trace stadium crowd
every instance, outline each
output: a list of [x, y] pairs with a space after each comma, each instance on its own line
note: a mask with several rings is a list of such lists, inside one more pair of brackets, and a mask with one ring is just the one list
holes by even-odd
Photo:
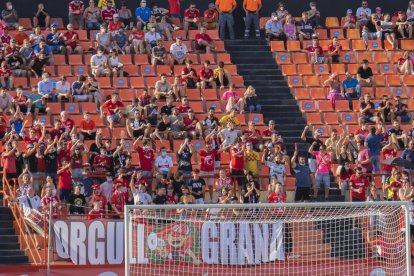
[[[271, 202], [286, 202], [286, 181], [288, 173], [294, 175], [296, 184], [295, 201], [317, 200], [318, 189], [324, 188], [325, 200], [329, 200], [333, 162], [339, 165], [335, 173], [344, 196], [350, 190], [352, 201], [381, 200], [370, 173], [384, 173], [383, 188], [385, 200], [413, 199], [414, 195], [408, 174], [389, 165], [380, 165], [380, 156], [395, 157], [400, 150], [403, 159], [414, 162], [414, 130], [403, 131], [399, 124], [412, 121], [406, 106], [397, 96], [393, 105], [386, 94], [377, 109], [370, 100], [370, 95], [360, 95], [362, 86], [376, 87], [368, 61], [364, 60], [355, 77], [349, 72], [342, 83], [334, 71], [324, 85], [329, 87], [333, 106], [338, 99], [349, 99], [350, 110], [354, 110], [352, 99], [360, 99], [360, 129], [355, 133], [347, 133], [345, 126], [340, 135], [334, 130], [324, 142], [316, 129], [311, 138], [306, 135], [311, 126], [306, 126], [301, 138], [310, 145], [307, 155], [300, 155], [297, 146], [291, 159], [272, 119], [262, 132], [250, 119], [245, 127], [238, 119], [262, 111], [254, 87], [248, 86], [243, 92], [235, 85], [231, 74], [223, 61], [218, 61], [213, 71], [210, 61], [206, 60], [199, 71], [195, 69], [185, 42], [191, 29], [199, 30], [193, 41], [194, 49], [201, 53], [214, 53], [217, 45], [208, 32], [219, 28], [220, 39], [234, 38], [234, 20], [232, 12], [236, 7], [236, 0], [216, 0], [202, 14], [194, 2], [181, 14], [179, 0], [171, 0], [168, 8], [142, 0], [134, 13], [122, 2], [118, 10], [113, 1], [105, 1], [106, 6], [98, 5], [92, 0], [87, 5], [83, 1], [75, 0], [68, 5], [68, 23], [64, 31], [42, 3], [38, 3], [32, 20], [34, 29], [29, 32], [19, 24], [18, 12], [9, 1], [1, 13], [0, 36], [1, 45], [0, 60], [0, 127], [3, 174], [15, 187], [23, 202], [36, 197], [46, 214], [51, 203], [55, 215], [66, 210], [71, 214], [88, 214], [89, 219], [97, 219], [110, 212], [122, 218], [124, 204], [187, 204], [208, 202], [225, 204], [236, 201], [244, 203]], [[311, 2], [309, 10], [303, 12], [301, 20], [295, 20], [282, 2], [265, 25], [266, 39], [271, 40], [312, 40], [312, 46], [304, 48], [313, 63], [340, 63], [342, 47], [334, 37], [327, 53], [319, 45], [317, 30], [323, 27], [320, 13], [315, 2]], [[364, 0], [354, 16], [348, 9], [344, 27], [360, 28], [364, 41], [383, 37], [394, 48], [398, 47], [396, 39], [413, 38], [414, 1], [410, 1], [407, 11], [397, 12], [398, 19], [394, 25], [390, 13], [383, 14], [378, 6], [373, 14]], [[124, 103], [121, 92], [116, 91], [105, 97], [99, 82], [100, 77], [128, 77], [121, 56], [145, 53], [151, 66], [170, 65], [170, 72], [161, 73], [153, 89], [140, 89], [133, 102]], [[71, 84], [65, 74], [55, 81], [47, 69], [57, 64], [54, 56], [81, 54], [91, 51], [90, 74], [80, 75]], [[205, 89], [217, 89], [225, 114], [219, 117], [212, 106], [202, 117], [195, 112], [187, 96], [188, 89], [198, 89], [202, 96]], [[261, 0], [244, 0], [246, 30], [244, 36], [249, 39], [252, 26], [255, 37], [260, 38], [259, 15]], [[83, 110], [83, 119], [74, 121], [66, 109], [58, 116], [52, 114], [51, 104], [57, 102], [94, 103], [90, 110]], [[406, 52], [397, 63], [402, 74], [413, 74], [412, 53]], [[90, 47], [81, 44], [77, 30], [98, 30]], [[28, 91], [15, 83], [15, 78], [35, 78], [38, 82]], [[182, 27], [185, 36], [173, 37], [173, 33]], [[228, 167], [219, 162], [230, 154]], [[139, 166], [133, 165], [133, 153], [138, 155]], [[174, 69], [176, 65], [185, 65], [179, 75]], [[50, 117], [51, 127], [44, 121], [42, 116]], [[163, 41], [172, 41], [169, 49], [165, 48]], [[389, 131], [384, 126], [386, 122], [393, 123]], [[195, 141], [201, 141], [205, 147], [197, 147]], [[175, 73], [172, 84], [167, 76]], [[262, 178], [264, 167], [270, 172]]]

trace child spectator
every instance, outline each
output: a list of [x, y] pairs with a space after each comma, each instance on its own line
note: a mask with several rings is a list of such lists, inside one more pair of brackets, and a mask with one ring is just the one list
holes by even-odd
[[94, 202], [92, 205], [93, 207], [89, 213], [87, 219], [90, 220], [102, 219], [103, 217], [103, 210], [99, 207], [99, 203], [98, 202]]
[[339, 81], [339, 77], [337, 73], [332, 73], [327, 80], [324, 81], [324, 86], [329, 86], [329, 93], [327, 98], [330, 100], [332, 105], [333, 109], [335, 109], [335, 104], [337, 100], [339, 100], [343, 99], [342, 95], [341, 94], [341, 82]]
[[325, 62], [325, 58], [324, 56], [322, 47], [319, 44], [319, 39], [317, 38], [313, 38], [312, 41], [312, 46], [307, 47], [302, 51], [307, 52], [310, 54], [310, 59], [311, 63], [316, 64]]
[[289, 40], [297, 40], [297, 31], [295, 23], [291, 14], [287, 14], [285, 21], [285, 23], [283, 26], [284, 34], [286, 35], [286, 39]]
[[273, 183], [269, 184], [269, 193], [267, 199], [269, 203], [285, 203], [286, 201], [286, 196], [284, 192], [283, 191], [283, 187], [281, 183], [277, 182], [275, 183]]
[[413, 65], [413, 61], [410, 57], [410, 51], [406, 51], [402, 54], [404, 55], [398, 60], [398, 70], [402, 73], [406, 75], [409, 75], [414, 74]]
[[338, 38], [335, 36], [332, 40], [332, 44], [329, 45], [328, 48], [327, 62], [330, 64], [335, 63], [339, 63], [341, 62], [340, 58], [342, 51], [342, 47], [340, 43], [338, 42]]
[[349, 29], [357, 28], [356, 27], [356, 19], [355, 15], [352, 14], [352, 9], [347, 9], [347, 13], [346, 14], [344, 23], [343, 27]]

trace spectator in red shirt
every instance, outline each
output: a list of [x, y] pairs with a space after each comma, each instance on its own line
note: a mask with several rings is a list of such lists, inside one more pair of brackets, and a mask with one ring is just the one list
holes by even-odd
[[94, 202], [93, 205], [93, 207], [89, 213], [87, 219], [90, 220], [102, 219], [103, 217], [103, 211], [100, 207], [99, 202]]
[[[397, 157], [398, 155], [398, 146], [391, 142], [391, 141], [386, 145], [385, 145], [381, 150], [383, 157], [381, 160], [385, 160], [389, 158]], [[381, 168], [383, 176], [382, 177], [382, 182], [385, 183], [386, 179], [391, 173], [392, 169], [395, 168], [394, 166], [385, 164], [381, 164]], [[414, 142], [409, 142], [412, 143]]]
[[199, 73], [200, 77], [200, 87], [202, 91], [207, 88], [208, 89], [209, 89], [213, 88], [215, 83], [214, 74], [213, 70], [210, 67], [210, 62], [209, 60], [205, 60], [203, 64], [203, 67], [201, 68]]
[[277, 182], [276, 183], [276, 184], [273, 183], [269, 185], [269, 193], [268, 198], [267, 198], [269, 203], [285, 203], [286, 201], [286, 196], [284, 192], [283, 191], [283, 187], [281, 183]]
[[65, 47], [66, 45], [66, 50], [67, 54], [73, 54], [71, 53], [79, 54], [83, 54], [83, 49], [81, 45], [80, 47], [79, 40], [79, 35], [75, 32], [72, 24], [68, 24], [67, 27], [67, 32], [63, 33], [63, 40]]
[[124, 210], [125, 200], [124, 196], [122, 192], [122, 184], [118, 183], [115, 187], [115, 190], [111, 197], [112, 209], [115, 214], [117, 214], [116, 218], [123, 218], [123, 214]]
[[106, 154], [106, 148], [102, 147], [99, 149], [100, 153], [100, 154], [94, 157], [93, 163], [94, 167], [97, 172], [103, 172], [101, 173], [108, 171], [110, 168], [110, 160], [108, 156]]
[[2, 88], [6, 88], [10, 90], [13, 90], [14, 88], [14, 79], [13, 72], [10, 70], [8, 65], [6, 61], [4, 61], [1, 63], [0, 72], [0, 83]]
[[51, 187], [47, 187], [45, 191], [45, 196], [41, 199], [42, 209], [43, 213], [48, 217], [50, 209], [50, 207], [48, 206], [52, 205], [52, 214], [53, 218], [57, 218], [58, 214], [59, 206], [60, 202], [56, 195], [53, 195], [53, 190]]
[[178, 107], [178, 111], [180, 115], [185, 116], [187, 115], [187, 112], [192, 108], [189, 106], [189, 102], [187, 98], [188, 97], [183, 97], [181, 100], [182, 105]]
[[413, 68], [413, 62], [411, 58], [410, 57], [410, 51], [406, 51], [402, 54], [404, 55], [398, 60], [398, 68], [400, 72], [406, 75], [410, 75], [414, 73]]
[[84, 9], [84, 5], [83, 1], [78, 0], [74, 0], [69, 3], [69, 24], [74, 25], [75, 21], [78, 23], [79, 30], [82, 30], [83, 28], [84, 21], [83, 17]]
[[80, 135], [83, 141], [84, 140], [95, 140], [96, 136], [96, 133], [97, 129], [95, 123], [91, 118], [90, 113], [86, 111], [83, 115], [83, 119], [80, 121], [79, 126]]
[[199, 78], [194, 68], [192, 68], [192, 66], [193, 62], [191, 60], [187, 60], [185, 63], [186, 65], [185, 69], [184, 67], [181, 74], [182, 80], [183, 85], [186, 84], [187, 88], [193, 89], [198, 88], [200, 88], [200, 85]]
[[189, 8], [184, 11], [184, 19], [183, 21], [184, 29], [187, 33], [188, 31], [188, 29], [191, 28], [199, 29], [201, 25], [200, 16], [200, 12], [197, 8], [196, 10], [196, 4], [192, 3], [191, 3]]
[[255, 128], [255, 125], [253, 121], [248, 121], [248, 127], [246, 141], [250, 142], [252, 143], [255, 150], [260, 151], [262, 148], [262, 138], [261, 133], [259, 129]]
[[71, 165], [67, 158], [63, 158], [62, 157], [61, 162], [62, 163], [60, 168], [57, 172], [58, 176], [58, 183], [57, 187], [58, 187], [59, 200], [62, 201], [69, 202], [72, 188], [72, 172]]
[[179, 2], [183, 0], [168, 0], [169, 6], [169, 12], [171, 17], [174, 18], [181, 18], [180, 4], [181, 3]]
[[112, 1], [107, 1], [106, 0], [107, 4], [106, 8], [102, 9], [101, 14], [101, 16], [102, 20], [108, 24], [112, 21], [113, 21], [114, 13], [115, 15], [116, 11], [113, 7], [113, 5]]
[[113, 21], [110, 21], [108, 25], [108, 31], [113, 33], [111, 34], [114, 34], [120, 27], [124, 28], [124, 24], [119, 20], [119, 14], [117, 13], [116, 12], [113, 16]]
[[150, 179], [150, 183], [152, 182], [152, 178], [153, 174], [154, 166], [155, 155], [153, 150], [151, 149], [149, 141], [145, 139], [142, 143], [142, 147], [138, 146], [139, 139], [135, 140], [134, 145], [138, 154], [140, 166], [142, 170], [141, 176], [145, 178]]
[[355, 174], [351, 176], [349, 182], [349, 186], [351, 193], [351, 201], [354, 202], [363, 202], [367, 199], [366, 198], [367, 191], [370, 185], [366, 176], [363, 175], [362, 170], [360, 167], [356, 167], [358, 168], [355, 168]]
[[92, 207], [94, 203], [98, 203], [99, 209], [103, 211], [102, 212], [106, 213], [108, 212], [108, 208], [107, 199], [104, 195], [101, 194], [101, 189], [99, 185], [97, 184], [96, 184], [92, 186], [92, 194], [89, 198], [88, 205], [90, 207]]
[[201, 124], [197, 118], [195, 118], [194, 111], [191, 109], [189, 109], [188, 112], [188, 117], [184, 117], [184, 123], [185, 129], [191, 139], [197, 139], [201, 137], [202, 137], [203, 133], [202, 125]]
[[66, 111], [62, 111], [60, 114], [62, 124], [65, 129], [68, 133], [71, 133], [73, 131], [75, 124], [75, 123], [69, 116], [68, 112]]
[[320, 63], [324, 63], [325, 61], [325, 60], [322, 47], [320, 46], [319, 45], [319, 39], [317, 38], [313, 38], [312, 41], [312, 46], [307, 47], [302, 51], [307, 52], [311, 55], [310, 56], [311, 63], [315, 64]]
[[214, 4], [215, 3], [210, 3], [207, 10], [204, 11], [203, 15], [203, 26], [209, 30], [216, 30], [218, 27], [218, 21], [219, 15]]
[[239, 190], [244, 184], [243, 178], [244, 174], [244, 153], [246, 149], [240, 138], [237, 138], [233, 146], [231, 146], [230, 151], [230, 175], [233, 177], [237, 177], [236, 180], [238, 182]]
[[212, 39], [206, 32], [206, 28], [204, 27], [200, 27], [200, 31], [195, 37], [195, 49], [199, 51], [202, 51], [207, 53], [211, 53], [212, 52], [210, 51], [215, 49], [214, 43]]
[[275, 128], [275, 122], [274, 120], [270, 120], [268, 124], [268, 129], [264, 130], [262, 133], [262, 139], [266, 142], [270, 141], [272, 139], [272, 135], [274, 134], [279, 135]]
[[[107, 118], [106, 119], [109, 124], [110, 134], [112, 138], [112, 136], [114, 125], [118, 123], [119, 124], [123, 125], [123, 121], [122, 112], [124, 105], [119, 99], [119, 97], [118, 93], [114, 93], [111, 95], [111, 99], [103, 103], [100, 108], [101, 116], [102, 119]], [[107, 110], [107, 113], [104, 113], [104, 108], [108, 109]]]
[[327, 61], [329, 64], [336, 63], [341, 63], [340, 56], [340, 55], [342, 51], [342, 47], [340, 43], [339, 45], [338, 38], [335, 36], [332, 40], [332, 45], [331, 43], [328, 47]]
[[54, 128], [53, 128], [49, 131], [51, 139], [54, 140], [55, 138], [56, 136], [59, 140], [63, 133], [65, 133], [65, 129], [62, 125], [62, 122], [58, 119], [54, 121]]

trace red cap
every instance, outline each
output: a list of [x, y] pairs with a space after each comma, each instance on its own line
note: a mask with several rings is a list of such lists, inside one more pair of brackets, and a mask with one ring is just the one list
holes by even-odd
[[96, 184], [92, 186], [92, 189], [95, 190], [100, 190], [100, 185]]

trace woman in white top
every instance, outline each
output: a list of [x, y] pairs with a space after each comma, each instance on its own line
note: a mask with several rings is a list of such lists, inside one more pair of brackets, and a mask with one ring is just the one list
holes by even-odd
[[383, 21], [380, 21], [381, 27], [382, 36], [387, 39], [387, 41], [391, 44], [393, 49], [396, 49], [397, 45], [397, 43], [395, 37], [395, 30], [394, 32], [395, 26], [393, 22], [392, 23], [391, 17], [389, 13], [385, 13], [387, 14], [384, 14], [384, 18]]
[[113, 77], [122, 77], [123, 75], [123, 64], [120, 62], [117, 51], [115, 50], [110, 50], [108, 60], [110, 69]]
[[59, 102], [63, 101], [61, 100], [66, 100], [70, 102], [72, 100], [71, 93], [71, 86], [69, 82], [67, 81], [66, 76], [62, 76], [64, 75], [60, 76], [60, 80], [56, 83], [56, 90], [58, 101]]
[[100, 28], [100, 32], [96, 35], [96, 38], [97, 46], [100, 46], [104, 48], [105, 52], [109, 52], [112, 48], [112, 39], [111, 34], [107, 32], [107, 28], [105, 26], [101, 26]]
[[409, 2], [408, 7], [406, 12], [407, 20], [410, 23], [414, 23], [414, 1], [412, 0], [410, 1]]

